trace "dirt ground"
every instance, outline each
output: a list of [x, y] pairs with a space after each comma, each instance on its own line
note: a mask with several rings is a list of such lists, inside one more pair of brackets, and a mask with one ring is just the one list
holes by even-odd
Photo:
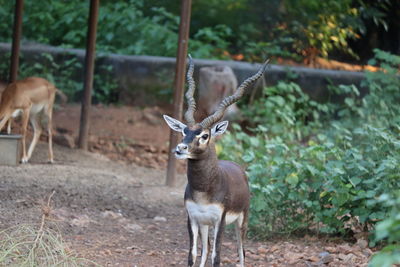
[[[160, 115], [169, 110], [156, 107], [144, 109], [129, 107], [116, 107], [94, 106], [91, 116], [90, 153], [55, 144], [55, 163], [51, 165], [45, 163], [47, 158], [47, 144], [41, 141], [34, 153], [31, 163], [17, 166], [0, 166], [0, 230], [18, 224], [39, 222], [41, 215], [40, 204], [54, 191], [50, 218], [53, 223], [57, 224], [68, 248], [85, 258], [92, 260], [102, 266], [187, 266], [188, 238], [186, 227], [186, 216], [183, 204], [183, 192], [185, 184], [184, 163], [179, 164], [178, 186], [174, 188], [164, 187], [167, 156], [169, 132]], [[366, 245], [364, 240], [360, 240], [356, 243], [347, 243], [339, 239], [318, 238], [314, 236], [306, 236], [302, 238], [280, 239], [272, 239], [264, 241], [248, 240], [245, 245], [247, 266], [367, 266], [367, 262], [372, 252]], [[76, 105], [68, 105], [55, 111], [55, 126], [60, 144], [75, 139], [78, 132], [80, 106]], [[236, 266], [238, 260], [232, 230], [228, 229], [225, 236], [222, 249], [222, 266]], [[60, 136], [67, 137], [63, 140]]]

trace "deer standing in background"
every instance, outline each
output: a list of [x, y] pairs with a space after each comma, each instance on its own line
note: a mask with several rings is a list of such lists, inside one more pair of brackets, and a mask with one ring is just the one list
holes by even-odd
[[[42, 78], [34, 77], [30, 77], [22, 80], [10, 83], [4, 90], [1, 96], [0, 107], [0, 132], [8, 121], [8, 127], [7, 131], [10, 135], [12, 118], [21, 115], [22, 117], [22, 163], [27, 163], [30, 158], [42, 131], [42, 127], [40, 121], [40, 112], [44, 113], [47, 117], [48, 121], [47, 125], [48, 133], [48, 159], [49, 163], [53, 163], [52, 136], [52, 115], [54, 100], [56, 94], [60, 95], [64, 102], [66, 101], [66, 96], [51, 83]], [[28, 123], [29, 119], [35, 132], [31, 143], [27, 154], [26, 150], [26, 135]]]
[[226, 224], [235, 223], [235, 229], [237, 240], [240, 266], [244, 266], [244, 254], [243, 241], [246, 235], [250, 196], [248, 181], [244, 171], [238, 164], [228, 161], [218, 160], [215, 149], [214, 138], [224, 133], [228, 125], [228, 121], [220, 121], [226, 109], [241, 98], [247, 88], [262, 76], [268, 63], [268, 60], [257, 73], [243, 82], [237, 89], [234, 94], [225, 98], [214, 113], [199, 123], [195, 123], [194, 116], [196, 105], [193, 95], [196, 87], [192, 76], [194, 68], [193, 61], [189, 55], [189, 69], [187, 75], [189, 87], [186, 96], [188, 103], [188, 109], [185, 114], [187, 125], [164, 114], [165, 120], [171, 129], [182, 133], [183, 139], [177, 146], [174, 152], [177, 159], [188, 159], [187, 172], [188, 183], [186, 187], [184, 198], [185, 205], [188, 215], [187, 223], [188, 227], [190, 246], [188, 258], [188, 266], [194, 266], [197, 255], [197, 238], [200, 231], [202, 250], [200, 267], [205, 267], [209, 250], [209, 226], [214, 227], [214, 238], [212, 246], [212, 263], [213, 267], [220, 266], [220, 254], [222, 235]]

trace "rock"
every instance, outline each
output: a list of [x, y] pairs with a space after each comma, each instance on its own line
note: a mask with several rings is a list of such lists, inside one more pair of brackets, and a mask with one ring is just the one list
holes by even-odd
[[155, 153], [158, 151], [157, 148], [151, 145], [147, 146], [146, 145], [145, 150], [146, 152]]
[[148, 227], [147, 225], [147, 230], [152, 231], [157, 231], [158, 229], [159, 228], [155, 225], [149, 225]]
[[348, 254], [352, 252], [352, 248], [347, 244], [342, 244], [344, 245], [340, 245], [338, 248], [338, 250], [346, 254]]
[[168, 220], [164, 217], [158, 216], [157, 216], [153, 218], [154, 221], [165, 222]]
[[320, 258], [314, 255], [314, 256], [309, 257], [308, 260], [313, 262], [317, 262], [321, 259]]
[[330, 253], [325, 251], [320, 253], [319, 252], [319, 256], [320, 258], [330, 255]]
[[103, 214], [101, 214], [103, 218], [110, 218], [115, 219], [123, 217], [124, 216], [120, 213], [118, 213], [108, 210], [103, 212], [101, 213]]
[[275, 245], [270, 248], [270, 252], [272, 252], [272, 253], [278, 250], [279, 250], [279, 246], [277, 245]]
[[227, 264], [233, 263], [233, 260], [229, 259], [228, 257], [224, 257], [221, 261], [222, 263]]
[[259, 255], [255, 254], [248, 253], [250, 254], [247, 255], [246, 253], [246, 257], [248, 257], [254, 260], [261, 260], [263, 257]]
[[294, 265], [296, 263], [301, 259], [303, 258], [303, 254], [300, 253], [288, 252], [286, 253], [285, 253], [284, 257], [288, 262], [290, 265]]
[[75, 148], [75, 140], [73, 136], [69, 134], [65, 133], [63, 134], [56, 134], [53, 136], [53, 140], [56, 144], [70, 148]]
[[363, 239], [359, 239], [358, 241], [357, 239], [357, 245], [362, 249], [364, 249], [368, 247], [368, 243], [367, 241]]
[[370, 257], [373, 253], [371, 249], [367, 248], [363, 250], [362, 253], [364, 255], [368, 257]]
[[143, 230], [143, 227], [137, 224], [128, 224], [123, 227], [128, 231], [133, 233], [139, 231]]
[[338, 249], [335, 247], [325, 247], [325, 250], [330, 253], [338, 253]]
[[89, 225], [92, 221], [87, 215], [79, 215], [75, 217], [75, 218], [71, 220], [71, 225], [74, 226], [81, 227], [85, 227]]
[[334, 261], [334, 259], [332, 255], [330, 253], [326, 251], [319, 253], [319, 255], [318, 255], [320, 259], [319, 263], [323, 264], [327, 264], [333, 261]]
[[349, 264], [350, 263], [354, 261], [356, 257], [354, 254], [350, 253], [349, 254], [345, 256], [344, 261], [345, 262]]
[[268, 252], [269, 252], [267, 248], [261, 247], [260, 246], [257, 250], [258, 253], [261, 254], [268, 254]]
[[148, 256], [156, 256], [157, 254], [157, 252], [153, 250], [146, 253]]
[[[238, 85], [237, 79], [233, 71], [230, 67], [226, 66], [213, 66], [209, 67], [204, 67], [200, 68], [199, 73], [199, 82], [197, 102], [198, 109], [196, 113], [199, 119], [201, 120], [214, 112], [222, 100], [227, 96], [231, 95], [236, 89]], [[227, 108], [224, 114], [225, 118], [232, 118], [239, 110], [235, 103]]]

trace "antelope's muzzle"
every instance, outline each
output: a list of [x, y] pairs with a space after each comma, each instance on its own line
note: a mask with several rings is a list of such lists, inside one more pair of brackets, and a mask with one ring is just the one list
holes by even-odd
[[188, 158], [189, 154], [188, 147], [188, 145], [183, 143], [179, 143], [181, 144], [178, 144], [175, 150], [175, 154], [176, 158], [180, 159], [184, 159]]

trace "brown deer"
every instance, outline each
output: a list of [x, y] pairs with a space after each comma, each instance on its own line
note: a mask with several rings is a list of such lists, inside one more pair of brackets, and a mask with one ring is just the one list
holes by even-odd
[[197, 255], [197, 241], [199, 230], [202, 242], [202, 253], [200, 267], [205, 266], [209, 250], [209, 226], [214, 227], [214, 238], [212, 248], [212, 266], [220, 266], [220, 254], [222, 235], [226, 224], [235, 223], [237, 241], [240, 266], [244, 267], [244, 254], [243, 241], [246, 235], [250, 196], [249, 187], [247, 177], [243, 169], [235, 163], [217, 159], [214, 141], [215, 137], [224, 133], [228, 126], [228, 121], [219, 122], [223, 116], [226, 109], [241, 98], [247, 88], [262, 76], [268, 63], [268, 60], [257, 73], [243, 82], [237, 89], [234, 94], [225, 98], [214, 113], [199, 123], [195, 123], [194, 116], [196, 105], [193, 95], [196, 87], [192, 76], [194, 68], [193, 61], [189, 55], [189, 66], [187, 77], [189, 88], [186, 94], [186, 98], [188, 102], [188, 109], [185, 114], [187, 125], [164, 114], [165, 120], [171, 129], [182, 133], [184, 139], [177, 146], [174, 152], [177, 159], [188, 159], [187, 172], [188, 183], [186, 187], [184, 198], [185, 205], [188, 215], [187, 223], [188, 227], [190, 246], [188, 258], [188, 266], [194, 266]]
[[[51, 83], [42, 78], [34, 77], [30, 77], [22, 80], [10, 83], [4, 90], [1, 97], [0, 106], [0, 132], [8, 121], [8, 127], [7, 131], [10, 135], [12, 118], [21, 115], [22, 117], [22, 157], [21, 162], [26, 163], [28, 162], [39, 139], [42, 129], [39, 118], [39, 114], [42, 112], [47, 116], [48, 120], [47, 126], [48, 132], [48, 159], [49, 163], [53, 163], [52, 136], [52, 115], [54, 100], [56, 94], [60, 95], [64, 102], [66, 101], [66, 96]], [[28, 121], [29, 119], [35, 132], [27, 154], [26, 149], [26, 136]]]

